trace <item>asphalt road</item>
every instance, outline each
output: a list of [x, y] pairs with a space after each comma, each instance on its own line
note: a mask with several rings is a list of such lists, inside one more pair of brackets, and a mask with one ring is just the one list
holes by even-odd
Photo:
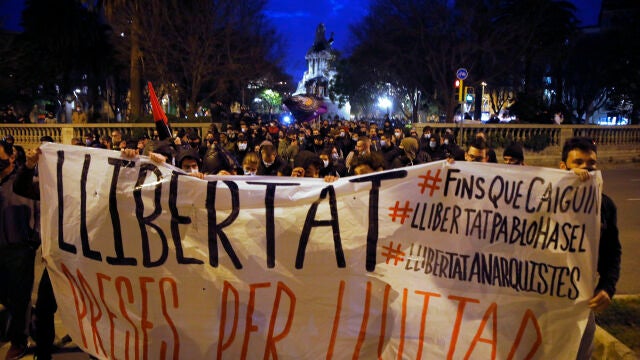
[[604, 193], [613, 199], [617, 206], [618, 223], [618, 227], [620, 231], [620, 239], [622, 247], [622, 254], [621, 275], [617, 289], [617, 294], [625, 294], [640, 295], [640, 250], [640, 168], [634, 169], [605, 170], [602, 172], [604, 183]]

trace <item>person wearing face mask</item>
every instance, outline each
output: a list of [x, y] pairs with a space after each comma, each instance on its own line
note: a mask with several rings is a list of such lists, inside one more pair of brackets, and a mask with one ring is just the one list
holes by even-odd
[[201, 158], [206, 152], [206, 146], [203, 146], [200, 136], [195, 132], [190, 132], [188, 135], [188, 141], [189, 147], [186, 148], [188, 149], [192, 149], [198, 153]]
[[380, 138], [380, 148], [379, 152], [382, 156], [384, 160], [386, 170], [392, 168], [393, 161], [401, 155], [400, 149], [396, 146], [392, 140], [392, 136], [386, 134], [382, 134]]
[[259, 153], [261, 161], [260, 162], [257, 171], [256, 175], [278, 176], [282, 176], [286, 173], [286, 169], [288, 164], [283, 158], [278, 155], [276, 150], [273, 144], [268, 141], [264, 141], [260, 146]]
[[245, 156], [242, 162], [242, 166], [243, 174], [246, 175], [250, 176], [254, 176], [257, 174], [257, 170], [260, 162], [260, 160], [258, 156], [255, 152], [248, 152]]
[[436, 134], [431, 134], [428, 142], [424, 150], [428, 154], [432, 161], [445, 160], [447, 157], [440, 143], [440, 137]]
[[11, 320], [8, 330], [8, 339], [12, 343], [6, 357], [17, 359], [23, 356], [27, 349], [27, 333], [26, 329], [28, 309], [30, 305], [34, 276], [35, 250], [38, 245], [34, 237], [35, 227], [33, 220], [36, 210], [36, 201], [16, 194], [13, 189], [17, 184], [17, 171], [16, 171], [14, 147], [3, 139], [0, 142], [0, 280], [0, 285], [0, 292], [4, 295], [2, 301], [11, 316]]
[[442, 145], [441, 147], [447, 158], [452, 158], [450, 159], [456, 160], [465, 161], [465, 151], [463, 150], [456, 144], [454, 135], [450, 133], [445, 133], [442, 140]]
[[432, 128], [429, 126], [425, 126], [422, 131], [422, 135], [419, 140], [420, 144], [420, 149], [424, 151], [428, 151], [428, 150], [430, 139], [433, 135]]
[[402, 140], [405, 136], [404, 137], [404, 133], [401, 127], [398, 127], [394, 128], [394, 144], [397, 146], [399, 146]]
[[331, 158], [332, 153], [332, 149], [324, 149], [319, 156], [322, 162], [322, 166], [319, 172], [319, 176], [323, 178], [326, 176], [334, 176], [339, 178], [341, 176], [337, 166], [341, 164], [339, 163], [337, 155], [335, 160]]
[[242, 163], [244, 158], [246, 154], [250, 152], [249, 145], [244, 135], [245, 134], [239, 133], [241, 134], [237, 134], [237, 137], [234, 150], [233, 149], [232, 153], [235, 157], [239, 163]]
[[335, 145], [340, 148], [341, 152], [344, 154], [348, 154], [353, 148], [355, 144], [356, 143], [352, 142], [352, 138], [348, 131], [344, 128], [340, 128], [338, 132], [338, 134], [335, 141]]
[[204, 174], [200, 172], [200, 158], [198, 153], [193, 149], [189, 149], [180, 151], [176, 157], [175, 162], [176, 166], [180, 168], [184, 171], [189, 175], [202, 179], [204, 178]]

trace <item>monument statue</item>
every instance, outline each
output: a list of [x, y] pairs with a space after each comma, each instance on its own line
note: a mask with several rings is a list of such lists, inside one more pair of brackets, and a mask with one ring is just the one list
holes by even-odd
[[305, 58], [307, 62], [307, 70], [304, 72], [303, 77], [293, 95], [314, 95], [324, 99], [325, 104], [327, 104], [327, 116], [332, 117], [336, 115], [341, 118], [346, 119], [350, 119], [350, 106], [348, 103], [340, 107], [329, 99], [330, 86], [331, 82], [337, 74], [335, 64], [338, 54], [332, 47], [333, 41], [333, 32], [328, 40], [326, 37], [326, 32], [325, 25], [321, 23], [317, 26], [314, 42], [306, 54]]

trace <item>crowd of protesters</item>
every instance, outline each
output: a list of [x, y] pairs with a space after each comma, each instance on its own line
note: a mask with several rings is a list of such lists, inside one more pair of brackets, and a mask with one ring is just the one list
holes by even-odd
[[[316, 177], [331, 179], [415, 165], [439, 160], [485, 162], [498, 162], [496, 153], [487, 143], [485, 133], [478, 131], [463, 151], [456, 143], [454, 131], [447, 129], [436, 131], [428, 126], [419, 131], [405, 126], [395, 126], [388, 120], [379, 125], [374, 122], [359, 121], [323, 120], [285, 125], [274, 120], [264, 121], [260, 118], [245, 117], [236, 121], [220, 125], [212, 124], [206, 134], [201, 137], [197, 131], [178, 130], [171, 138], [160, 140], [156, 134], [150, 137], [146, 134], [134, 137], [114, 128], [110, 134], [87, 133], [84, 139], [74, 138], [72, 144], [121, 151], [124, 156], [149, 155], [152, 160], [170, 163], [195, 176], [202, 178], [206, 175], [246, 175]], [[6, 303], [13, 320], [5, 336], [11, 343], [6, 359], [19, 359], [27, 350], [26, 314], [30, 301], [35, 251], [39, 244], [39, 234], [37, 224], [39, 197], [38, 186], [34, 181], [38, 156], [36, 150], [25, 151], [14, 143], [14, 138], [8, 135], [0, 140], [0, 202], [3, 210], [0, 223], [0, 234], [8, 233], [12, 236], [0, 239], [0, 253], [3, 259], [0, 268], [2, 303]], [[603, 229], [599, 251], [598, 268], [601, 280], [588, 306], [595, 311], [602, 311], [610, 304], [619, 275], [620, 247], [615, 217], [615, 206], [610, 199], [602, 203], [607, 222]], [[46, 270], [40, 282], [35, 313], [36, 356], [41, 359], [51, 359], [54, 334], [53, 317], [57, 307]], [[575, 172], [582, 180], [588, 179], [589, 172], [596, 169], [596, 148], [592, 140], [584, 138], [571, 138], [563, 147], [561, 168]], [[502, 155], [504, 164], [525, 165], [522, 145], [513, 143], [504, 148]], [[589, 359], [595, 327], [592, 314], [579, 350], [578, 359]], [[41, 141], [53, 142], [52, 137], [44, 136]]]
[[[261, 116], [255, 118], [245, 117], [235, 122], [212, 124], [206, 134], [201, 135], [195, 130], [181, 130], [174, 132], [173, 138], [161, 141], [154, 136], [127, 137], [118, 130], [111, 131], [111, 136], [88, 133], [84, 139], [75, 138], [72, 144], [117, 150], [132, 149], [143, 155], [154, 153], [163, 155], [169, 163], [204, 175], [221, 174], [323, 177], [327, 176], [342, 177], [357, 174], [356, 165], [364, 161], [376, 171], [420, 164], [450, 158], [464, 161], [464, 151], [458, 146], [453, 130], [433, 129], [428, 126], [419, 131], [402, 125], [394, 126], [389, 119], [379, 125], [375, 122], [332, 120], [327, 119], [289, 125], [282, 124], [275, 120], [264, 121]], [[244, 165], [248, 155], [251, 161], [257, 157], [257, 164], [248, 168]], [[189, 159], [189, 166], [183, 165], [184, 159]], [[494, 151], [492, 160], [496, 161]]]

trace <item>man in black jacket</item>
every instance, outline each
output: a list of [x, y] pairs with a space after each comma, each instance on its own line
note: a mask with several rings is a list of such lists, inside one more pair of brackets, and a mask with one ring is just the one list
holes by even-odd
[[265, 141], [261, 144], [259, 153], [261, 160], [258, 167], [256, 175], [279, 176], [288, 176], [290, 173], [290, 168], [287, 172], [288, 163], [282, 158], [277, 154], [277, 150], [272, 143], [268, 141]]
[[35, 250], [38, 244], [34, 240], [35, 225], [34, 221], [35, 205], [34, 201], [18, 195], [13, 190], [17, 178], [13, 146], [2, 139], [0, 143], [0, 289], [1, 296], [0, 300], [9, 311], [11, 318], [8, 334], [11, 345], [5, 359], [17, 359], [23, 356], [27, 349], [27, 334], [26, 330], [27, 316], [31, 298], [31, 294], [34, 278], [34, 272]]
[[[577, 360], [590, 359], [593, 348], [593, 342], [596, 326], [593, 311], [600, 312], [604, 310], [610, 305], [616, 290], [616, 286], [620, 272], [621, 250], [617, 225], [617, 211], [614, 202], [606, 195], [602, 193], [601, 208], [601, 230], [598, 254], [597, 270], [599, 275], [599, 280], [593, 296], [589, 302], [589, 306], [592, 310], [580, 344], [577, 356]], [[563, 147], [560, 168], [572, 171], [583, 180], [589, 179], [590, 172], [597, 169], [597, 148], [591, 139], [580, 137], [575, 137], [567, 140]]]

